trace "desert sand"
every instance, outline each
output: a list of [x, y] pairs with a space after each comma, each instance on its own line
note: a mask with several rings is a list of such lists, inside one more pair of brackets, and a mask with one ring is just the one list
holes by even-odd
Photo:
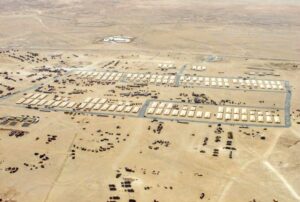
[[55, 1], [41, 0], [35, 1], [1, 0], [0, 8], [0, 202], [189, 202], [202, 201], [225, 202], [300, 202], [300, 86], [299, 82], [300, 60], [300, 4], [296, 1], [218, 1], [175, 0], [151, 1], [63, 0]]

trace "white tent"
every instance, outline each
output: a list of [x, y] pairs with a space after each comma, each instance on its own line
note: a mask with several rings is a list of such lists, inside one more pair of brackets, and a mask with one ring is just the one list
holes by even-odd
[[111, 105], [107, 104], [104, 104], [101, 108], [102, 111], [106, 111], [109, 107]]
[[39, 98], [39, 99], [43, 99], [47, 97], [49, 95], [45, 94], [42, 94]]
[[233, 117], [234, 121], [239, 121], [240, 117], [239, 114], [234, 114]]
[[137, 113], [139, 111], [140, 107], [139, 106], [135, 106], [134, 108], [133, 106], [132, 113]]
[[37, 93], [35, 94], [30, 98], [34, 99], [38, 98], [40, 95], [41, 94]]
[[16, 103], [17, 104], [21, 104], [27, 99], [24, 98], [19, 99]]
[[132, 108], [132, 106], [126, 106], [124, 110], [124, 112], [128, 113], [131, 112]]
[[250, 120], [251, 122], [255, 122], [256, 120], [255, 115], [250, 115]]
[[50, 106], [55, 107], [56, 107], [62, 102], [60, 101], [56, 101]]
[[178, 116], [179, 110], [175, 109], [172, 111], [172, 116]]
[[243, 114], [247, 114], [247, 109], [246, 108], [242, 108], [241, 113]]
[[46, 106], [51, 106], [52, 103], [56, 101], [53, 100], [49, 100], [45, 105]]
[[36, 99], [32, 101], [31, 104], [31, 105], [35, 105], [41, 100], [38, 99]]
[[231, 113], [232, 112], [232, 108], [228, 107], [226, 109], [226, 113]]
[[216, 117], [219, 121], [220, 120], [223, 118], [223, 113], [217, 113]]
[[225, 114], [225, 120], [230, 120], [231, 118], [231, 114]]
[[30, 98], [28, 99], [27, 99], [22, 103], [25, 104], [29, 104], [34, 100]]
[[103, 98], [99, 101], [99, 104], [103, 104], [106, 103], [107, 99]]
[[224, 107], [220, 106], [219, 108], [218, 106], [218, 111], [219, 113], [223, 113], [224, 111]]
[[165, 102], [161, 102], [158, 106], [158, 108], [163, 108], [167, 105], [166, 104]]
[[69, 102], [67, 101], [62, 102], [59, 106], [61, 108], [62, 108], [66, 107]]
[[93, 99], [90, 97], [88, 97], [83, 101], [87, 103], [91, 101]]
[[180, 116], [183, 116], [181, 117], [186, 116], [187, 111], [185, 110], [181, 110], [180, 112]]
[[264, 117], [262, 116], [258, 116], [258, 122], [263, 122], [264, 121]]
[[199, 118], [201, 118], [203, 114], [203, 112], [201, 111], [197, 111], [196, 113], [196, 117]]
[[124, 111], [123, 110], [125, 107], [125, 105], [119, 105], [116, 110], [118, 112]]
[[280, 123], [281, 122], [279, 116], [274, 116], [274, 122], [276, 123]]
[[165, 108], [170, 109], [174, 106], [173, 105], [172, 103], [168, 103], [167, 107]]
[[100, 104], [94, 104], [96, 105], [92, 108], [95, 110], [99, 110], [102, 105]]
[[189, 111], [188, 113], [188, 117], [194, 117], [195, 111]]
[[165, 115], [169, 115], [171, 110], [169, 109], [165, 109], [163, 113]]
[[238, 108], [234, 108], [234, 114], [239, 114], [240, 113], [240, 109]]
[[48, 100], [44, 99], [42, 100], [36, 105], [40, 106], [44, 105], [47, 101]]
[[81, 103], [78, 107], [80, 109], [82, 109], [88, 104], [84, 102], [85, 103]]
[[161, 115], [163, 109], [161, 108], [157, 108], [155, 112], [156, 115]]
[[117, 106], [116, 104], [112, 104], [108, 109], [108, 111], [116, 111], [114, 110], [118, 107]]
[[268, 123], [272, 123], [272, 117], [270, 116], [266, 116], [266, 122]]
[[211, 118], [211, 112], [205, 112], [204, 117], [204, 118], [209, 119]]

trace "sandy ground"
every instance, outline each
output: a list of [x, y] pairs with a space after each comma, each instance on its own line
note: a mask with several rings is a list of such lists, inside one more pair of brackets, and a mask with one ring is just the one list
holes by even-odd
[[[0, 201], [13, 202], [92, 202], [96, 201], [123, 202], [159, 202], [170, 201], [187, 202], [200, 201], [231, 202], [300, 201], [300, 134], [299, 82], [300, 54], [300, 5], [295, 1], [215, 1], [211, 4], [204, 1], [103, 1], [62, 0], [58, 1], [4, 1], [0, 2], [0, 165]], [[226, 105], [276, 110], [282, 119], [281, 124], [263, 124], [249, 125], [238, 122], [214, 121], [197, 122], [195, 118], [183, 118], [184, 122], [178, 122], [176, 118], [166, 120], [169, 116], [156, 116], [152, 118], [142, 113], [110, 113], [106, 112], [61, 110], [57, 108], [31, 107], [16, 102], [30, 93], [46, 94], [48, 99], [61, 98], [79, 103], [88, 97], [107, 98], [110, 103], [129, 102], [143, 107], [150, 100], [160, 100], [180, 103], [179, 106], [194, 106], [212, 111], [217, 106]], [[241, 78], [257, 80], [278, 80], [287, 82], [283, 90], [262, 90], [211, 88], [200, 86], [140, 84], [139, 82], [98, 82], [93, 79], [77, 78], [75, 71], [100, 72], [114, 72], [208, 77]], [[102, 38], [114, 35], [123, 35], [135, 37], [132, 43], [104, 43]], [[19, 117], [23, 115], [37, 118], [37, 122], [24, 125], [26, 121], [6, 120], [8, 116]], [[199, 95], [206, 99], [207, 107], [193, 101]], [[174, 68], [160, 69], [157, 64], [174, 64]], [[206, 67], [206, 71], [193, 71], [193, 65]], [[143, 96], [137, 93], [150, 93]], [[22, 132], [17, 136], [16, 131]]]

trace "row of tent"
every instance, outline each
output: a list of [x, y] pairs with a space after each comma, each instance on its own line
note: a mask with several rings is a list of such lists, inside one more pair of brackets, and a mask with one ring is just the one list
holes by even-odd
[[284, 85], [282, 81], [278, 81], [260, 80], [251, 80], [237, 79], [233, 79], [233, 83], [240, 86], [249, 86], [257, 88], [265, 89], [282, 90], [284, 89]]
[[251, 109], [235, 107], [227, 107], [219, 106], [218, 108], [218, 112], [216, 116], [217, 119], [222, 120], [224, 116], [224, 120], [229, 120], [234, 119], [232, 120], [239, 121], [240, 119], [243, 121], [247, 121], [254, 122], [258, 121], [259, 122], [263, 122], [272, 123], [273, 121], [276, 123], [280, 123], [280, 116], [270, 111], [263, 111]]
[[158, 64], [158, 67], [164, 69], [176, 68], [175, 67], [175, 65], [171, 63], [162, 63]]
[[226, 114], [221, 113], [217, 113], [216, 116], [216, 117], [218, 120], [222, 120], [224, 119], [227, 121], [231, 120], [238, 121], [246, 121], [263, 123], [264, 122], [269, 123], [273, 123], [280, 124], [281, 122], [279, 115], [266, 115], [268, 116], [260, 115], [249, 115], [249, 116], [245, 114], [239, 115], [241, 114], [236, 114], [224, 113]]
[[95, 110], [107, 111], [112, 112], [122, 112], [131, 113], [135, 113], [139, 112], [140, 108], [140, 106], [134, 106], [130, 104], [126, 104], [105, 103], [102, 104], [98, 103], [97, 104], [91, 103], [86, 103], [84, 102], [79, 105], [78, 109]]
[[[17, 104], [21, 104], [35, 106], [42, 106], [54, 108], [71, 108], [79, 110], [95, 110], [108, 111], [112, 112], [114, 111], [121, 112], [123, 111], [127, 113], [132, 112], [132, 113], [136, 113], [140, 110], [140, 106], [134, 106], [129, 102], [123, 103], [125, 102], [120, 102], [116, 104], [106, 103], [109, 101], [105, 98], [93, 98], [89, 97], [84, 100], [84, 102], [78, 103], [71, 101], [70, 102], [68, 98], [63, 98], [61, 99], [58, 97], [54, 99], [50, 100], [44, 99], [42, 99], [46, 97], [42, 96], [36, 96], [32, 95], [30, 96], [26, 96], [20, 99], [15, 103]], [[38, 98], [40, 97], [41, 99]]]
[[221, 78], [209, 77], [189, 76], [181, 76], [180, 79], [180, 83], [187, 84], [185, 83], [194, 84], [208, 86], [215, 86], [224, 87], [222, 86], [229, 87], [231, 86], [236, 87], [243, 87], [247, 86], [249, 87], [265, 89], [282, 90], [284, 89], [282, 81], [278, 81], [258, 80], [251, 80], [237, 79]]
[[[217, 110], [216, 117], [217, 120], [223, 120], [227, 121], [231, 120], [238, 121], [243, 121], [258, 122], [262, 123], [264, 122], [269, 123], [273, 123], [273, 122], [277, 124], [281, 123], [280, 116], [274, 112], [269, 111], [265, 111], [265, 112], [252, 109], [250, 110], [246, 108], [231, 107], [219, 106]], [[154, 101], [149, 104], [147, 111], [147, 115], [164, 115], [168, 116], [168, 115], [185, 117], [186, 116], [192, 118], [196, 116], [196, 118], [203, 118], [210, 119], [214, 113], [209, 111], [198, 111], [195, 106], [188, 107], [184, 105], [180, 110], [178, 104], [173, 103], [169, 102], [162, 102]]]
[[177, 109], [171, 109], [165, 108], [167, 109], [159, 108], [148, 108], [147, 113], [149, 115], [153, 115], [151, 114], [158, 115], [164, 115], [169, 116], [167, 115], [175, 116], [186, 117], [191, 117], [191, 118], [195, 116], [198, 118], [202, 118], [203, 117], [206, 119], [210, 119], [211, 117], [211, 112], [205, 111], [207, 112], [198, 111], [194, 110], [190, 110], [182, 109], [181, 110]]
[[[263, 89], [276, 90], [284, 90], [284, 82], [277, 80], [258, 80], [254, 79], [232, 78], [209, 77], [182, 75], [180, 78], [180, 83], [185, 84], [189, 83], [190, 84], [194, 84], [208, 86], [228, 87], [232, 86], [233, 87], [250, 87]], [[110, 72], [78, 71], [74, 73], [81, 78], [92, 78], [97, 80], [106, 81], [119, 81], [123, 77], [125, 81], [140, 82], [158, 83], [169, 84], [174, 84], [176, 76], [174, 75], [151, 74], [149, 73], [132, 73]]]
[[75, 72], [75, 76], [76, 74], [78, 78], [91, 78], [96, 80], [109, 81], [118, 81], [122, 77], [123, 73], [113, 72], [99, 72], [89, 71], [91, 72], [86, 71], [83, 71], [79, 72]]
[[78, 109], [96, 110], [107, 111], [114, 112], [112, 111], [120, 112], [125, 111], [123, 112], [130, 113], [128, 112], [136, 113], [140, 110], [140, 106], [134, 106], [129, 102], [128, 102], [108, 103], [108, 100], [105, 98], [97, 98], [87, 97], [78, 107]]
[[197, 71], [202, 71], [206, 70], [206, 66], [194, 66], [196, 65], [192, 66], [192, 68], [190, 69]]
[[169, 102], [162, 102], [154, 101], [149, 104], [149, 107], [147, 111], [147, 114], [164, 115], [168, 115], [186, 117], [184, 116], [193, 117], [196, 115], [197, 118], [202, 118], [203, 114], [205, 116], [203, 117], [207, 119], [211, 118], [211, 112], [208, 112], [196, 111], [196, 107], [194, 106], [193, 106], [189, 108], [187, 106], [183, 106], [181, 110], [180, 111], [177, 107], [177, 104]]
[[160, 83], [167, 84], [167, 83], [171, 84], [175, 83], [175, 75], [165, 75], [147, 74], [134, 74], [129, 73], [126, 77], [126, 80], [131, 81], [138, 82], [142, 81], [143, 82], [156, 83]]

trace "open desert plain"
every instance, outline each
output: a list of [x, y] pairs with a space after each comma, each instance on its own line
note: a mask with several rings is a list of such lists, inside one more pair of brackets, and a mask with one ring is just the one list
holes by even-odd
[[212, 0], [56, 0], [0, 0], [0, 202], [209, 202], [300, 202], [300, 2], [296, 0]]

